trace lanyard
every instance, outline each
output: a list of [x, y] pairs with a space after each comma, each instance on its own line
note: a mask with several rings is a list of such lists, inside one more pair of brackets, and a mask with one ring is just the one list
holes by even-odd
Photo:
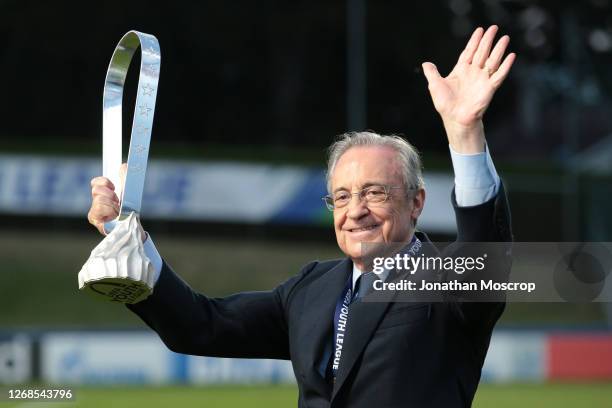
[[348, 321], [349, 306], [352, 299], [352, 276], [349, 276], [349, 278], [342, 293], [336, 304], [334, 316], [334, 348], [332, 356], [332, 374], [335, 379], [336, 374], [339, 367]]

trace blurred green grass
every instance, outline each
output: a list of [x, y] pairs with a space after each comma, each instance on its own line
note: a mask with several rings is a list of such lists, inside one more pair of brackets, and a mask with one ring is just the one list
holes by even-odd
[[[89, 388], [77, 387], [73, 389], [76, 398], [74, 402], [56, 403], [35, 402], [37, 408], [49, 407], [102, 408], [111, 407], [115, 408], [128, 407], [165, 408], [171, 406], [184, 408], [195, 407], [239, 407], [264, 408], [297, 407], [297, 387], [287, 385], [270, 385], [268, 386], [213, 386], [199, 387], [195, 386], [149, 387], [107, 387]], [[473, 406], [477, 408], [513, 408], [517, 407], [528, 408], [572, 408], [576, 407], [605, 408], [612, 408], [612, 383], [552, 383], [550, 384], [511, 384], [505, 385], [483, 384], [478, 389]], [[21, 402], [2, 404], [0, 406], [19, 407], [25, 405]]]
[[[25, 327], [47, 328], [88, 327], [144, 327], [143, 323], [121, 305], [100, 301], [78, 291], [77, 274], [90, 252], [101, 239], [97, 233], [54, 231], [41, 232], [4, 230], [0, 233], [0, 326], [5, 329]], [[240, 291], [269, 289], [297, 273], [303, 265], [312, 260], [336, 258], [342, 255], [334, 244], [244, 239], [215, 239], [210, 232], [204, 238], [180, 237], [169, 233], [153, 235], [158, 250], [180, 275], [196, 289], [210, 296], [223, 296]], [[599, 304], [524, 303], [520, 304], [509, 304], [500, 323], [528, 325], [538, 329], [542, 324], [565, 325], [587, 325], [605, 322], [603, 312]]]

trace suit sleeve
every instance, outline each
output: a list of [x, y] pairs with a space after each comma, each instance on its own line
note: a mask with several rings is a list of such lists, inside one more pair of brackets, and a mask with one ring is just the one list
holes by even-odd
[[[478, 282], [482, 279], [493, 279], [497, 281], [507, 280], [512, 261], [511, 256], [511, 243], [513, 239], [509, 206], [503, 182], [501, 184], [496, 196], [483, 204], [467, 207], [458, 207], [453, 191], [452, 202], [455, 210], [458, 233], [457, 240], [447, 251], [456, 256], [458, 252], [462, 250], [462, 244], [472, 242], [486, 243], [490, 242], [496, 244], [486, 247], [485, 243], [477, 247], [467, 245], [468, 251], [482, 251], [481, 246], [488, 254], [487, 266], [483, 271], [461, 276], [461, 280], [468, 280]], [[501, 315], [505, 307], [505, 302], [501, 301], [489, 302], [460, 301], [456, 303], [457, 312], [462, 320], [475, 332], [489, 333]], [[451, 274], [453, 279], [458, 275]], [[505, 242], [509, 245], [499, 244]], [[446, 277], [451, 280], [451, 275]], [[500, 294], [496, 294], [498, 300]]]
[[511, 242], [513, 239], [512, 235], [510, 211], [503, 182], [500, 186], [496, 195], [491, 199], [479, 205], [462, 207], [457, 204], [454, 190], [451, 198], [455, 213], [458, 233], [457, 238], [457, 242]]
[[210, 298], [195, 292], [164, 262], [159, 279], [151, 296], [143, 301], [128, 307], [156, 332], [170, 350], [180, 353], [206, 356], [225, 357], [289, 359], [288, 323], [287, 312], [292, 293], [295, 286], [317, 263], [312, 263], [304, 267], [301, 273], [283, 283], [271, 291], [245, 292], [222, 298]]

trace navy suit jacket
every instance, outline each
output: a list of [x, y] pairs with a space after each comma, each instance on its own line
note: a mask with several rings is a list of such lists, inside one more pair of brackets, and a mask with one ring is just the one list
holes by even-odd
[[[445, 302], [427, 303], [387, 302], [355, 302], [350, 305], [349, 318], [340, 367], [335, 382], [326, 381], [320, 370], [322, 356], [328, 355], [333, 333], [333, 316], [336, 303], [352, 271], [352, 262], [348, 259], [308, 263], [299, 273], [270, 291], [241, 293], [222, 298], [210, 298], [193, 291], [165, 262], [152, 296], [137, 304], [127, 306], [156, 331], [167, 346], [175, 352], [206, 356], [283, 359], [291, 359], [299, 390], [298, 407], [469, 407], [473, 400], [493, 328], [504, 308], [504, 302], [490, 303]], [[502, 184], [497, 196], [481, 205], [470, 207], [457, 207], [453, 193], [452, 197], [458, 228], [457, 242], [511, 241], [510, 216], [504, 189]], [[500, 267], [509, 267], [509, 262], [501, 262]]]

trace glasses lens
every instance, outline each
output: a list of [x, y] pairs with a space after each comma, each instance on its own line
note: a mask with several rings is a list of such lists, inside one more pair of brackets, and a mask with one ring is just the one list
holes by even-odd
[[381, 203], [387, 200], [387, 193], [386, 189], [382, 186], [375, 185], [377, 186], [371, 186], [364, 189], [362, 193], [367, 203]]
[[351, 198], [351, 194], [349, 192], [345, 191], [340, 191], [333, 194], [333, 206], [336, 208], [340, 208], [345, 206], [349, 203]]

